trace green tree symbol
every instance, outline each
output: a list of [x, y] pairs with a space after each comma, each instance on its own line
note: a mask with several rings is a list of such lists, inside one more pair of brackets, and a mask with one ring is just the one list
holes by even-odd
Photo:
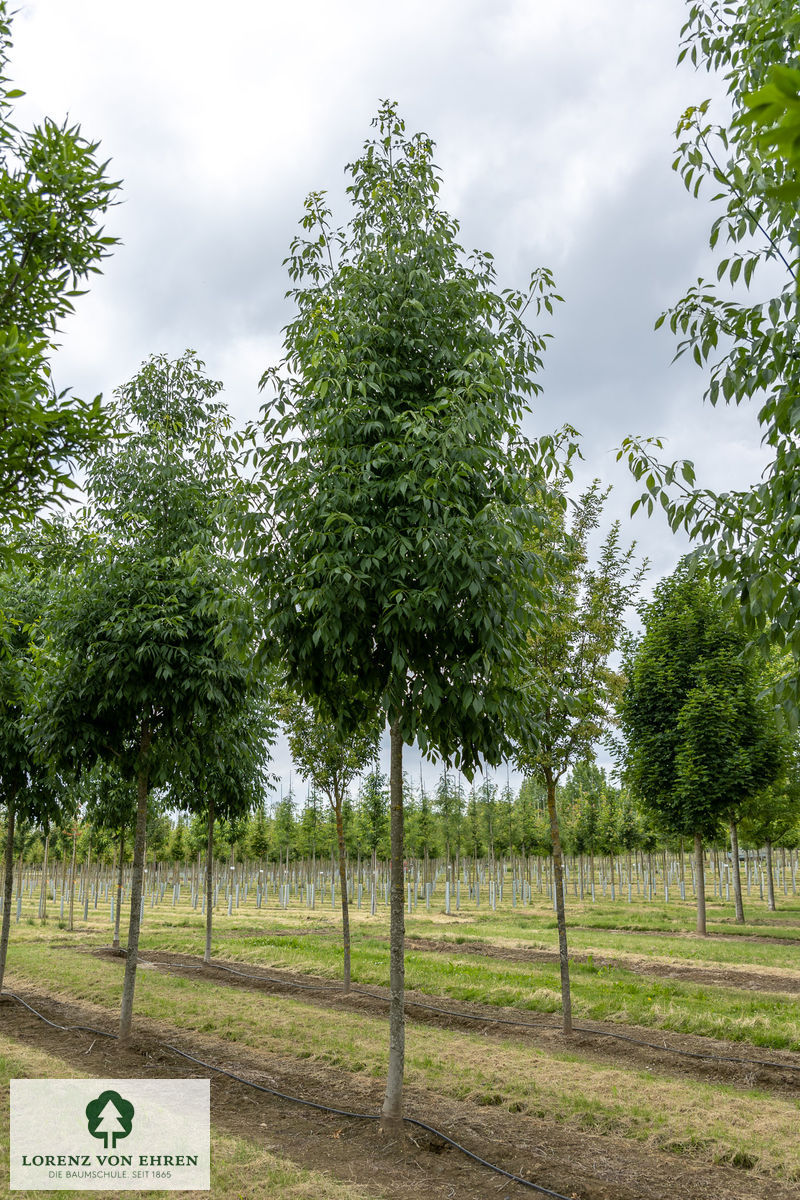
[[114, 1149], [119, 1138], [127, 1137], [131, 1131], [135, 1107], [113, 1090], [106, 1090], [86, 1106], [89, 1132], [95, 1137], [102, 1138], [106, 1149]]

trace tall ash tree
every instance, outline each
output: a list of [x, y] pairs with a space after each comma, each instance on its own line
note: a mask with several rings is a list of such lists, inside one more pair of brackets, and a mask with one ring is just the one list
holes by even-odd
[[154, 356], [116, 396], [116, 422], [125, 435], [94, 462], [87, 485], [92, 504], [87, 514], [86, 557], [79, 571], [62, 580], [49, 613], [33, 730], [42, 756], [71, 766], [105, 759], [136, 783], [137, 797], [127, 954], [119, 1034], [127, 1039], [131, 1028], [140, 923], [148, 798], [151, 789], [200, 771], [221, 731], [232, 729], [231, 716], [249, 704], [252, 684], [253, 614], [235, 565], [223, 552], [223, 507], [235, 468], [227, 440], [228, 416], [218, 394], [222, 385], [207, 379], [197, 357], [189, 352], [175, 362]]
[[761, 694], [764, 674], [746, 656], [747, 641], [714, 585], [683, 563], [656, 587], [653, 599], [640, 607], [644, 632], [626, 647], [624, 658], [625, 687], [617, 709], [625, 742], [623, 758], [626, 778], [637, 800], [669, 835], [694, 839], [698, 933], [705, 935], [704, 843], [716, 836], [722, 822], [733, 820], [779, 778], [785, 762], [785, 739]]
[[[437, 205], [439, 183], [431, 141], [424, 133], [409, 137], [393, 103], [383, 103], [374, 123], [377, 133], [349, 169], [352, 220], [335, 228], [323, 193], [311, 193], [288, 262], [296, 314], [285, 330], [285, 358], [261, 380], [274, 393], [262, 412], [266, 446], [257, 453], [263, 497], [249, 524], [249, 549], [274, 647], [284, 657], [290, 685], [300, 696], [322, 700], [345, 738], [368, 714], [383, 713], [390, 727], [391, 880], [390, 1047], [383, 1127], [401, 1130], [404, 1048], [402, 747], [415, 741], [471, 774], [483, 759], [496, 764], [509, 748], [504, 717], [514, 700], [513, 667], [524, 619], [544, 570], [539, 555], [528, 547], [526, 532], [541, 515], [525, 505], [527, 475], [545, 470], [553, 455], [551, 440], [532, 446], [521, 441], [518, 424], [533, 393], [545, 340], [525, 323], [526, 310], [553, 309], [552, 280], [546, 269], [534, 272], [526, 292], [499, 290], [490, 254], [465, 255], [457, 240], [458, 223]], [[338, 682], [352, 676], [357, 688], [344, 693]]]
[[794, 660], [774, 686], [790, 720], [796, 724], [800, 710], [800, 576], [797, 553], [800, 494], [796, 483], [800, 466], [800, 343], [798, 336], [798, 299], [800, 295], [800, 220], [798, 216], [798, 113], [800, 109], [800, 20], [794, 0], [690, 0], [679, 54], [700, 69], [720, 74], [728, 92], [721, 125], [713, 119], [714, 107], [708, 99], [685, 110], [678, 125], [675, 167], [694, 196], [705, 190], [718, 205], [708, 240], [718, 259], [715, 280], [699, 279], [676, 304], [659, 318], [679, 339], [676, 357], [688, 353], [708, 375], [704, 396], [712, 405], [756, 402], [759, 433], [770, 459], [759, 480], [749, 489], [717, 491], [698, 485], [691, 461], [661, 462], [661, 441], [628, 438], [620, 451], [645, 488], [638, 502], [652, 511], [659, 501], [673, 530], [683, 528], [697, 545], [696, 553], [732, 601], [749, 638], [763, 649], [773, 644], [787, 649]]
[[205, 940], [203, 962], [211, 963], [214, 898], [213, 884], [215, 832], [219, 822], [237, 822], [258, 810], [270, 781], [268, 770], [270, 745], [276, 733], [276, 723], [271, 706], [269, 679], [261, 674], [250, 678], [246, 704], [234, 706], [227, 716], [218, 718], [207, 728], [202, 753], [182, 761], [179, 775], [173, 777], [170, 795], [172, 804], [196, 817], [195, 833], [205, 828]]
[[63, 784], [36, 755], [28, 721], [33, 677], [33, 650], [31, 630], [41, 619], [48, 595], [46, 567], [30, 558], [26, 567], [19, 561], [8, 565], [0, 575], [0, 803], [4, 807], [5, 829], [2, 923], [0, 927], [0, 991], [3, 984], [10, 932], [13, 882], [15, 829], [18, 823], [43, 825], [56, 818], [66, 819], [70, 806]]
[[344, 823], [344, 804], [350, 786], [376, 757], [381, 728], [376, 717], [351, 731], [346, 739], [339, 733], [329, 714], [319, 707], [308, 703], [291, 694], [285, 694], [280, 705], [280, 716], [285, 728], [293, 761], [299, 772], [315, 792], [321, 792], [327, 799], [335, 819], [339, 869], [343, 940], [343, 986], [345, 994], [350, 991], [351, 965], [349, 911], [346, 864], [347, 858]]
[[11, 86], [8, 75], [12, 31], [11, 14], [7, 0], [0, 0], [0, 519], [21, 526], [48, 501], [63, 498], [72, 484], [70, 462], [88, 458], [108, 432], [108, 421], [98, 398], [86, 401], [54, 388], [50, 362], [62, 325], [91, 275], [98, 272], [116, 239], [105, 234], [101, 221], [118, 193], [119, 184], [109, 178], [97, 144], [84, 137], [79, 126], [47, 118], [27, 131], [14, 125], [14, 102], [25, 93]]
[[561, 488], [552, 488], [541, 500], [552, 507], [552, 521], [537, 533], [537, 545], [549, 561], [551, 582], [544, 600], [546, 622], [541, 622], [542, 611], [531, 615], [523, 672], [519, 678], [521, 701], [518, 711], [524, 718], [528, 704], [540, 714], [538, 741], [529, 742], [524, 727], [517, 739], [515, 758], [521, 770], [544, 787], [550, 828], [559, 947], [563, 1026], [565, 1035], [573, 1032], [563, 877], [563, 858], [556, 798], [557, 785], [571, 767], [594, 754], [594, 746], [609, 730], [622, 680], [608, 663], [621, 638], [626, 611], [635, 600], [645, 567], [634, 563], [634, 547], [621, 547], [619, 523], [614, 523], [600, 548], [595, 565], [590, 562], [588, 540], [600, 523], [605, 494], [596, 481], [574, 506], [571, 522], [566, 517]]

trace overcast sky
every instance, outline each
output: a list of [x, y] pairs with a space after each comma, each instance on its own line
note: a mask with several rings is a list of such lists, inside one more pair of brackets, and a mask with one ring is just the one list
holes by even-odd
[[[198, 350], [211, 376], [225, 381], [228, 405], [238, 419], [253, 418], [260, 404], [256, 381], [280, 353], [287, 281], [282, 265], [309, 189], [325, 189], [343, 217], [344, 165], [358, 155], [381, 98], [397, 99], [409, 131], [424, 130], [436, 141], [444, 206], [460, 220], [463, 245], [493, 251], [502, 284], [524, 285], [534, 266], [549, 265], [566, 302], [553, 318], [540, 397], [526, 431], [535, 436], [569, 421], [583, 434], [582, 482], [598, 476], [615, 488], [607, 509], [652, 562], [649, 588], [687, 548], [659, 518], [626, 517], [637, 490], [612, 451], [628, 433], [666, 436], [668, 457], [693, 457], [702, 483], [720, 488], [754, 481], [764, 460], [752, 411], [711, 410], [701, 404], [704, 377], [691, 363], [670, 365], [675, 346], [668, 331], [653, 332], [654, 321], [709, 265], [707, 234], [714, 210], [706, 200], [692, 200], [671, 168], [675, 124], [685, 107], [721, 90], [708, 76], [675, 65], [684, 0], [570, 0], [406, 0], [402, 7], [365, 0], [310, 0], [294, 5], [266, 0], [140, 0], [136, 5], [99, 0], [18, 0], [10, 76], [27, 94], [17, 109], [18, 123], [69, 114], [112, 160], [110, 173], [123, 181], [122, 204], [109, 214], [106, 228], [123, 240], [65, 328], [55, 381], [84, 395], [108, 392], [131, 377], [148, 354]], [[286, 789], [291, 764], [280, 746], [274, 763]], [[425, 779], [432, 783], [440, 769], [424, 765]], [[410, 768], [418, 777], [419, 756], [408, 755]]]

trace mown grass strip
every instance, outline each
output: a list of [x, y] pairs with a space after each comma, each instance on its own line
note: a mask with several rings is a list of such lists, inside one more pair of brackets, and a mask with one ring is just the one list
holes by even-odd
[[[649, 1071], [586, 1062], [577, 1054], [547, 1052], [507, 1039], [491, 1041], [490, 1048], [483, 1036], [420, 1026], [411, 1021], [407, 1032], [407, 1083], [480, 1105], [501, 1106], [512, 1112], [563, 1122], [575, 1128], [626, 1137], [658, 1149], [678, 1151], [712, 1162], [746, 1166], [775, 1177], [800, 1180], [800, 1150], [795, 1139], [799, 1105], [755, 1091], [672, 1078]], [[386, 1020], [332, 1007], [321, 1021], [319, 1008], [296, 998], [258, 995], [191, 976], [166, 976], [146, 970], [137, 984], [137, 1013], [186, 1031], [222, 1037], [252, 1051], [318, 1062], [348, 1072], [382, 1079], [385, 1069], [387, 1033]], [[59, 996], [96, 1002], [109, 1012], [118, 1010], [122, 964], [65, 950], [59, 953]], [[49, 964], [43, 947], [16, 947], [11, 966], [14, 981], [47, 988]]]
[[[613, 1021], [750, 1043], [760, 1047], [800, 1049], [800, 1007], [778, 993], [764, 993], [687, 981], [586, 962], [571, 964], [573, 1010], [577, 1018]], [[406, 956], [406, 986], [439, 998], [515, 1007], [528, 1012], [557, 1013], [560, 1008], [558, 963], [520, 962], [460, 953], [456, 942], [451, 952], [410, 950]], [[229, 936], [214, 943], [213, 955], [251, 964], [312, 974], [335, 981], [341, 975], [341, 950], [336, 940], [316, 935], [286, 937], [274, 932], [259, 937]], [[352, 979], [360, 984], [385, 986], [388, 981], [388, 951], [380, 939], [361, 933], [353, 939]], [[142, 945], [146, 948], [198, 953], [192, 931], [174, 929], [149, 930]]]
[[[211, 1194], [217, 1200], [240, 1200], [244, 1197], [268, 1197], [272, 1200], [381, 1200], [381, 1192], [335, 1181], [323, 1173], [300, 1168], [251, 1141], [222, 1133], [214, 1128], [212, 1111], [211, 1152]], [[9, 1160], [9, 1079], [14, 1078], [89, 1078], [65, 1060], [0, 1034], [0, 1158], [5, 1165]], [[177, 1200], [197, 1193], [153, 1190], [131, 1193], [143, 1200]], [[76, 1192], [72, 1189], [47, 1191], [47, 1196], [57, 1200], [74, 1200]], [[40, 1200], [41, 1191], [19, 1190], [12, 1194], [20, 1200]], [[118, 1191], [92, 1191], [89, 1195], [99, 1200], [119, 1200]]]

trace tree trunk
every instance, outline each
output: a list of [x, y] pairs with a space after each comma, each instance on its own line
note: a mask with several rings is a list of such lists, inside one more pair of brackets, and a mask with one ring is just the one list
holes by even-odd
[[7, 820], [6, 840], [4, 860], [4, 882], [2, 927], [0, 931], [0, 991], [2, 991], [10, 931], [14, 868], [14, 836], [15, 816], [14, 797], [8, 801], [6, 808]]
[[203, 960], [205, 964], [209, 964], [211, 960], [213, 890], [213, 846], [214, 810], [213, 798], [210, 797], [208, 803], [208, 823], [206, 865], [206, 927], [204, 956]]
[[123, 987], [120, 1023], [120, 1042], [128, 1041], [131, 1031], [141, 917], [142, 888], [146, 833], [147, 804], [149, 787], [149, 752], [151, 741], [151, 730], [146, 722], [142, 729], [137, 777], [138, 797], [135, 836], [131, 881], [131, 905], [126, 964]]
[[394, 722], [390, 730], [390, 799], [391, 817], [390, 828], [391, 850], [390, 927], [390, 1040], [386, 1092], [382, 1110], [381, 1125], [384, 1132], [396, 1136], [402, 1136], [402, 1097], [405, 1039], [404, 1014], [404, 890], [403, 858], [404, 854], [402, 757], [403, 743], [398, 723]]
[[122, 896], [124, 872], [124, 857], [125, 827], [123, 826], [120, 832], [119, 843], [119, 851], [117, 881], [114, 931], [112, 948], [118, 951], [120, 943], [120, 932], [121, 916]]
[[775, 893], [774, 889], [773, 870], [772, 844], [769, 839], [765, 842], [766, 850], [767, 897], [767, 906], [769, 911], [776, 911]]
[[333, 799], [333, 804], [336, 822], [338, 848], [342, 919], [343, 955], [343, 989], [345, 994], [349, 993], [351, 978], [350, 947], [349, 902], [347, 884], [346, 850], [343, 826], [342, 797], [335, 793]]
[[738, 825], [733, 820], [730, 825], [730, 832], [732, 863], [732, 869], [735, 905], [735, 922], [741, 924], [745, 923], [739, 862]]
[[72, 849], [69, 879], [70, 893], [68, 924], [68, 931], [73, 931], [74, 923], [75, 874], [77, 835], [77, 827], [73, 827], [72, 840]]
[[564, 1034], [568, 1036], [572, 1034], [572, 1018], [568, 953], [563, 885], [563, 860], [556, 804], [556, 783], [550, 771], [546, 770], [545, 775], [547, 794], [547, 803], [552, 844], [555, 894], [559, 947], [563, 1029]]
[[697, 933], [706, 936], [706, 912], [703, 847], [701, 833], [695, 833], [694, 838], [697, 911]]
[[45, 839], [42, 873], [42, 883], [40, 892], [39, 913], [39, 918], [43, 920], [46, 916], [47, 894], [47, 877], [48, 865], [49, 843], [50, 838], [48, 833]]
[[92, 845], [91, 838], [91, 831], [90, 829], [87, 850], [87, 857], [82, 871], [84, 899], [84, 909], [88, 913], [89, 900], [91, 891], [90, 882], [91, 854]]

